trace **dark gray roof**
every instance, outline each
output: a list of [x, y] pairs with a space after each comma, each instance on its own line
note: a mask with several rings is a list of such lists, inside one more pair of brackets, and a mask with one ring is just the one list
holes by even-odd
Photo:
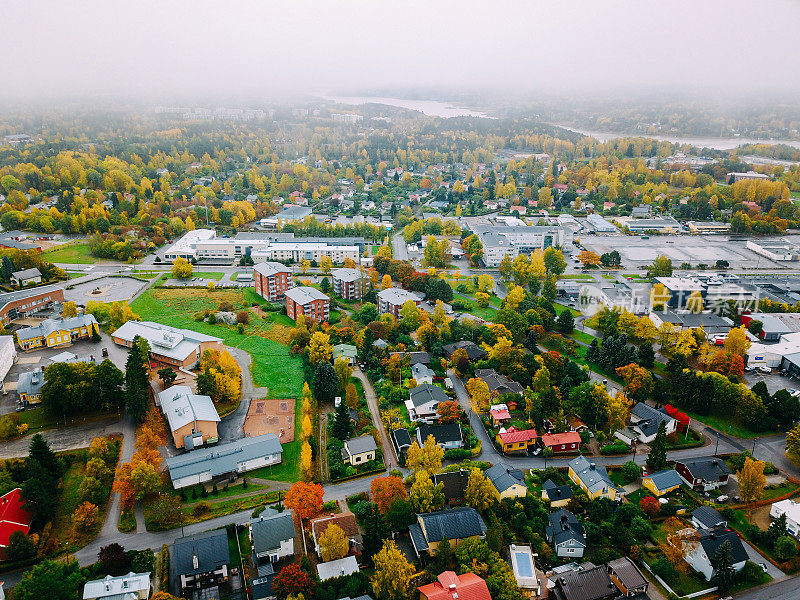
[[644, 436], [648, 437], [657, 433], [660, 424], [663, 420], [668, 423], [674, 419], [664, 412], [651, 407], [639, 401], [632, 409], [631, 414], [640, 419], [634, 426], [639, 428]]
[[516, 477], [504, 466], [500, 464], [496, 464], [484, 471], [484, 475], [490, 480], [499, 493], [501, 493], [515, 485], [524, 483], [523, 481]]
[[678, 473], [673, 469], [669, 469], [660, 471], [648, 476], [653, 482], [658, 490], [664, 490], [681, 485], [682, 481]]
[[431, 358], [429, 352], [419, 351], [412, 352], [392, 352], [389, 356], [400, 355], [401, 359], [405, 359], [405, 356], [409, 356], [410, 360], [410, 364], [420, 363], [426, 365], [430, 364]]
[[461, 507], [418, 515], [424, 524], [427, 542], [438, 542], [444, 539], [463, 539], [475, 536], [481, 536], [485, 534], [487, 529], [485, 522], [475, 509], [467, 507]]
[[[226, 564], [230, 563], [230, 558], [227, 533], [224, 529], [220, 529], [178, 539], [174, 542], [171, 558], [175, 565], [176, 573], [180, 575], [190, 575], [211, 572]], [[193, 559], [195, 555], [198, 560], [198, 567], [194, 568]]]
[[700, 543], [709, 559], [711, 560], [721, 545], [726, 541], [730, 542], [731, 548], [731, 563], [734, 564], [748, 560], [748, 555], [738, 535], [734, 531], [723, 528], [715, 528], [710, 530], [704, 530], [701, 534]]
[[562, 572], [554, 576], [552, 580], [555, 586], [553, 591], [556, 600], [597, 600], [620, 596], [618, 589], [611, 579], [609, 573], [604, 565]]
[[549, 479], [542, 485], [542, 489], [546, 491], [550, 502], [573, 498], [573, 493], [572, 488], [568, 485], [558, 485]]
[[292, 509], [280, 512], [267, 507], [259, 517], [250, 520], [253, 540], [253, 551], [257, 554], [280, 549], [282, 541], [294, 539], [295, 535], [295, 523]]
[[574, 514], [564, 509], [561, 509], [554, 512], [549, 515], [549, 524], [545, 529], [546, 536], [552, 546], [558, 546], [572, 539], [584, 546], [586, 546], [583, 526]]
[[364, 435], [356, 438], [348, 439], [344, 444], [351, 455], [359, 454], [378, 450], [374, 437], [371, 435]]
[[443, 351], [449, 359], [457, 349], [463, 349], [465, 350], [470, 361], [479, 360], [487, 355], [486, 351], [481, 348], [472, 341], [464, 340], [451, 344], [443, 345]]
[[716, 510], [708, 506], [700, 506], [691, 513], [694, 520], [698, 522], [703, 528], [710, 529], [718, 525], [727, 523], [726, 519]]
[[684, 465], [690, 472], [695, 479], [699, 479], [710, 482], [718, 481], [719, 477], [723, 475], [729, 475], [730, 471], [725, 463], [722, 459], [715, 457], [703, 457], [699, 458], [677, 461]]
[[475, 371], [475, 376], [487, 383], [490, 392], [496, 392], [501, 395], [508, 393], [517, 393], [522, 394], [524, 390], [520, 384], [509, 379], [505, 376], [498, 373], [493, 369], [479, 369]]
[[469, 476], [469, 471], [460, 468], [459, 470], [434, 474], [432, 477], [435, 486], [442, 482], [443, 486], [442, 492], [447, 500], [459, 500], [463, 499]]
[[409, 397], [412, 403], [415, 407], [419, 407], [430, 402], [434, 402], [436, 404], [448, 401], [449, 399], [445, 391], [441, 388], [429, 383], [424, 383], [410, 390]]
[[414, 523], [409, 526], [409, 533], [411, 537], [413, 544], [417, 551], [426, 551], [430, 548], [421, 527], [418, 523]]
[[614, 574], [617, 578], [629, 591], [640, 588], [645, 588], [649, 587], [648, 582], [633, 561], [627, 555], [620, 558], [613, 560], [608, 563], [609, 572]]
[[423, 443], [427, 439], [429, 435], [433, 435], [435, 441], [439, 444], [458, 441], [462, 441], [462, 435], [460, 423], [436, 424], [432, 425], [420, 423], [418, 427], [418, 434]]
[[412, 443], [411, 437], [407, 429], [403, 428], [392, 430], [392, 434], [397, 448], [399, 450], [405, 447], [410, 447]]
[[41, 277], [41, 273], [37, 268], [34, 267], [23, 270], [12, 272], [12, 278], [17, 279], [28, 279], [30, 278]]

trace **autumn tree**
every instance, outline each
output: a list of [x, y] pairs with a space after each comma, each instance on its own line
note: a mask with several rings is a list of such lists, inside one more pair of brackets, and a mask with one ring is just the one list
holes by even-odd
[[421, 448], [415, 440], [407, 452], [406, 465], [415, 473], [425, 469], [430, 474], [435, 474], [441, 471], [442, 464], [442, 459], [444, 455], [444, 450], [436, 442], [433, 436], [429, 435]]
[[200, 362], [201, 373], [197, 376], [197, 388], [199, 393], [210, 396], [216, 405], [233, 405], [241, 399], [242, 377], [241, 369], [232, 355], [226, 350], [220, 351], [207, 349], [203, 352]]
[[68, 301], [63, 304], [62, 308], [62, 312], [61, 316], [64, 318], [73, 317], [77, 316], [77, 308], [75, 302], [71, 301]]
[[336, 522], [328, 525], [319, 537], [320, 555], [323, 562], [344, 558], [349, 553], [349, 541], [342, 528]]
[[639, 503], [639, 507], [645, 515], [651, 518], [657, 517], [661, 510], [661, 506], [657, 499], [652, 496], [646, 496], [641, 499]]
[[631, 363], [627, 365], [616, 369], [616, 373], [623, 378], [625, 385], [625, 389], [629, 396], [638, 401], [644, 400], [649, 397], [652, 393], [654, 385], [652, 375], [649, 370], [642, 367], [635, 363]]
[[488, 386], [483, 380], [476, 378], [470, 378], [466, 385], [466, 389], [470, 396], [472, 403], [473, 409], [476, 413], [481, 414], [485, 413], [488, 409], [491, 396]]
[[409, 493], [409, 497], [416, 513], [423, 513], [438, 510], [444, 505], [443, 483], [434, 484], [430, 475], [427, 471], [423, 470], [416, 473], [414, 482]]
[[324, 491], [321, 485], [313, 483], [299, 482], [295, 482], [290, 488], [285, 497], [284, 502], [285, 506], [295, 511], [301, 519], [307, 519], [316, 515], [321, 509], [324, 495]]
[[97, 506], [89, 502], [85, 501], [78, 506], [74, 512], [72, 518], [75, 529], [82, 532], [90, 531], [93, 528], [99, 523], [99, 511]]
[[744, 326], [730, 329], [725, 339], [724, 347], [727, 352], [741, 356], [744, 356], [749, 348], [751, 343], [746, 333]]
[[301, 596], [304, 598], [313, 598], [313, 594], [316, 587], [316, 581], [297, 563], [292, 563], [283, 567], [274, 577], [272, 583], [272, 590], [279, 600], [285, 600], [291, 596], [296, 597]]
[[465, 503], [469, 506], [477, 510], [482, 511], [488, 508], [494, 503], [497, 498], [497, 492], [493, 485], [480, 469], [474, 467], [470, 472], [464, 494]]
[[596, 253], [592, 251], [587, 250], [583, 250], [577, 255], [577, 259], [586, 267], [594, 266], [596, 267], [600, 265], [600, 256]]
[[329, 255], [325, 255], [320, 258], [319, 265], [321, 270], [325, 275], [329, 275], [332, 270], [332, 260]]
[[373, 561], [375, 569], [371, 582], [375, 597], [384, 600], [409, 600], [412, 588], [411, 583], [415, 570], [393, 540], [386, 540], [381, 550], [375, 554]]
[[739, 494], [743, 502], [748, 503], [755, 502], [761, 499], [766, 483], [766, 477], [764, 474], [765, 463], [762, 461], [754, 460], [746, 456], [743, 467], [737, 474], [737, 479], [739, 487]]
[[336, 372], [339, 383], [339, 389], [343, 396], [344, 395], [350, 382], [353, 372], [353, 371], [347, 358], [341, 357], [334, 360], [334, 369]]
[[437, 406], [437, 412], [439, 416], [439, 423], [453, 423], [457, 422], [460, 416], [460, 406], [457, 401], [450, 400], [442, 402]]
[[390, 509], [393, 503], [399, 499], [405, 499], [407, 495], [406, 489], [402, 479], [396, 476], [386, 476], [384, 477], [377, 477], [372, 480], [370, 487], [373, 502], [382, 514], [386, 514]]
[[312, 365], [316, 365], [323, 361], [329, 361], [332, 354], [332, 348], [330, 342], [330, 336], [320, 331], [315, 331], [312, 335], [308, 345], [308, 357], [309, 361]]
[[193, 275], [193, 265], [183, 257], [178, 257], [173, 262], [171, 272], [174, 279], [187, 279]]
[[385, 274], [382, 279], [381, 282], [381, 289], [384, 290], [389, 289], [393, 287], [392, 281], [392, 277], [388, 274]]

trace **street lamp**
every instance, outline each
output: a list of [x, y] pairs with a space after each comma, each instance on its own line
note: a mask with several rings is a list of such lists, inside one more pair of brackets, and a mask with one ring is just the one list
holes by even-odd
[[754, 458], [754, 456], [756, 444], [759, 438], [754, 438], [753, 443], [753, 445], [752, 454]]

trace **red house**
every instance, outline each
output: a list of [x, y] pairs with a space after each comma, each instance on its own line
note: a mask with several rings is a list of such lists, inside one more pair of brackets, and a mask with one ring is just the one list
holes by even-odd
[[275, 301], [284, 297], [286, 290], [293, 286], [292, 273], [292, 269], [278, 262], [265, 262], [254, 265], [254, 285], [256, 293], [268, 300]]
[[467, 600], [492, 600], [486, 582], [479, 576], [471, 572], [459, 575], [452, 571], [445, 571], [439, 575], [436, 582], [418, 587], [421, 600], [452, 600], [456, 599]]
[[32, 517], [24, 508], [24, 501], [21, 497], [21, 488], [16, 488], [3, 495], [0, 499], [0, 557], [5, 558], [5, 549], [8, 547], [10, 535], [16, 531], [21, 531], [27, 535], [30, 529], [30, 525]]
[[286, 307], [289, 318], [295, 320], [302, 314], [307, 320], [311, 320], [317, 323], [321, 323], [328, 320], [329, 314], [330, 300], [328, 296], [316, 289], [311, 287], [292, 287], [285, 291]]
[[569, 432], [542, 435], [541, 440], [543, 447], [552, 449], [554, 453], [575, 453], [579, 451], [579, 447], [581, 440], [579, 433], [573, 431]]

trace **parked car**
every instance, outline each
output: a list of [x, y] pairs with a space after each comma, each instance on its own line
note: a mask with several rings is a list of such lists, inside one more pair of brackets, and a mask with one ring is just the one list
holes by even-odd
[[792, 390], [790, 393], [791, 396], [795, 398], [800, 398], [800, 390]]
[[760, 366], [756, 367], [759, 372], [766, 374], [771, 374], [772, 370], [768, 367], [764, 366]]
[[725, 495], [721, 495], [716, 498], [716, 502], [720, 503], [724, 503], [728, 501], [730, 499], [729, 496]]
[[744, 367], [744, 372], [753, 372], [755, 369], [755, 367], [749, 365]]

